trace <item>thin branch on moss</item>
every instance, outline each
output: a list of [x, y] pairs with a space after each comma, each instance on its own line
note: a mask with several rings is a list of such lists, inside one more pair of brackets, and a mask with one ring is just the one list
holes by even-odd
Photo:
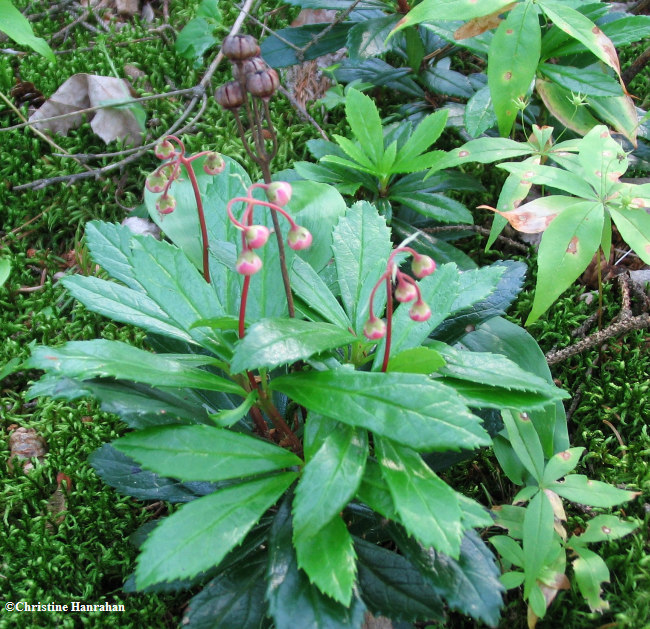
[[[484, 235], [489, 236], [492, 230], [476, 225], [469, 225], [463, 224], [461, 225], [454, 225], [440, 226], [428, 228], [423, 228], [421, 231], [432, 234], [438, 233], [451, 232], [462, 230], [470, 231]], [[528, 253], [530, 248], [526, 245], [502, 235], [498, 235], [497, 240], [509, 245], [518, 250], [524, 253]]]
[[319, 133], [324, 140], [329, 141], [329, 138], [326, 133], [309, 113], [305, 109], [301, 108], [298, 102], [288, 90], [282, 86], [279, 86], [278, 91], [286, 97], [299, 116], [314, 127]]

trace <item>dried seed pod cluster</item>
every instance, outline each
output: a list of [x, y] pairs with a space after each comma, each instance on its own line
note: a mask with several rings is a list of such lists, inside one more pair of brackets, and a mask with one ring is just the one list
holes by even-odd
[[226, 37], [222, 45], [222, 50], [225, 56], [230, 60], [235, 80], [220, 86], [215, 93], [216, 100], [225, 110], [238, 110], [243, 104], [247, 93], [255, 97], [267, 100], [276, 92], [280, 84], [279, 77], [276, 71], [268, 66], [260, 56], [260, 48], [254, 37], [240, 34]]

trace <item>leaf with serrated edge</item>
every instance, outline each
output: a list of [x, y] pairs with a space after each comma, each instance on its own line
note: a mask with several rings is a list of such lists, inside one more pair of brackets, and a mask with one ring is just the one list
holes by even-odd
[[292, 531], [289, 500], [285, 500], [281, 505], [276, 515], [271, 529], [269, 541], [269, 559], [267, 581], [268, 585], [266, 597], [269, 604], [269, 611], [277, 629], [358, 629], [364, 621], [365, 606], [355, 594], [350, 605], [346, 608], [322, 593], [310, 583], [306, 575], [298, 569], [297, 562], [292, 544]]
[[398, 151], [395, 162], [391, 170], [396, 173], [404, 172], [402, 169], [403, 165], [418, 157], [423, 153], [437, 140], [444, 129], [447, 119], [448, 111], [443, 109], [427, 116], [420, 122], [402, 148]]
[[170, 426], [148, 429], [127, 434], [113, 443], [114, 447], [137, 460], [144, 467], [165, 476], [175, 477], [185, 481], [201, 480], [206, 481], [215, 481], [256, 475], [302, 464], [301, 460], [289, 451], [251, 436], [215, 427], [198, 425], [194, 426]]
[[293, 541], [297, 556], [299, 567], [304, 570], [313, 584], [317, 586], [320, 591], [344, 605], [348, 606], [351, 602], [356, 573], [356, 556], [352, 539], [343, 520], [338, 515], [315, 531], [294, 528], [293, 535]]
[[438, 619], [442, 621], [444, 616], [442, 601], [420, 572], [406, 559], [397, 553], [355, 537], [355, 546], [358, 557], [358, 578], [361, 595], [371, 611], [375, 614], [389, 617], [394, 620], [410, 621]]
[[416, 452], [383, 438], [375, 438], [375, 447], [383, 476], [389, 487], [396, 509], [405, 528], [423, 544], [453, 557], [458, 557], [462, 535], [461, 512], [456, 493], [427, 466]]
[[469, 412], [457, 394], [452, 390], [420, 374], [357, 372], [345, 369], [333, 371], [298, 373], [275, 379], [271, 382], [271, 388], [286, 394], [292, 399], [310, 410], [332, 417], [346, 424], [362, 427], [419, 450], [443, 450], [470, 449], [491, 443], [488, 435], [480, 425], [480, 419]]
[[437, 350], [426, 347], [410, 348], [393, 356], [389, 360], [387, 371], [392, 372], [430, 374], [437, 371], [445, 364], [445, 360]]
[[156, 527], [144, 543], [136, 571], [136, 585], [139, 590], [151, 584], [190, 577], [219, 563], [231, 548], [238, 544], [267, 509], [275, 503], [296, 477], [296, 473], [284, 473], [277, 475], [225, 488], [212, 494], [186, 504]]
[[274, 367], [309, 358], [315, 354], [354, 342], [358, 339], [348, 331], [328, 323], [319, 323], [294, 319], [264, 319], [253, 324], [236, 346], [231, 364], [231, 372], [237, 373], [262, 367]]
[[365, 430], [338, 423], [334, 430], [327, 436], [313, 456], [304, 467], [301, 478], [296, 488], [293, 506], [294, 529], [314, 534], [344, 508], [354, 495], [361, 481], [368, 453], [368, 438]]
[[366, 151], [374, 164], [379, 164], [384, 151], [383, 132], [380, 115], [372, 99], [358, 90], [348, 89], [346, 95], [346, 117], [354, 135]]

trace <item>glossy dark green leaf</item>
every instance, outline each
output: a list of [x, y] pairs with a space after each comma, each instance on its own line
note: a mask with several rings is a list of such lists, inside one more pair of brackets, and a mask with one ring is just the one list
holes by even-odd
[[358, 580], [361, 596], [372, 613], [396, 620], [412, 621], [437, 619], [442, 621], [444, 617], [442, 602], [436, 592], [419, 571], [404, 557], [387, 549], [358, 538], [354, 538], [358, 559]]
[[28, 399], [45, 396], [55, 399], [73, 400], [87, 396], [92, 397], [99, 401], [102, 411], [117, 414], [130, 428], [143, 428], [157, 425], [207, 423], [208, 417], [205, 407], [194, 400], [182, 389], [175, 391], [171, 389], [162, 390], [142, 384], [101, 380], [82, 381], [64, 377], [46, 375], [32, 385], [28, 392]]
[[376, 86], [384, 86], [417, 98], [422, 97], [424, 93], [421, 87], [411, 77], [411, 68], [395, 68], [380, 58], [371, 58], [360, 61], [345, 60], [335, 72], [335, 78], [339, 81], [346, 83], [358, 80], [371, 83]]
[[213, 483], [183, 483], [179, 481], [162, 477], [155, 473], [142, 470], [135, 460], [118, 451], [109, 444], [105, 444], [90, 455], [89, 462], [103, 481], [121, 493], [142, 500], [160, 500], [175, 503], [183, 503], [192, 501], [202, 496], [213, 492], [216, 487]]
[[471, 85], [467, 77], [463, 74], [442, 66], [442, 63], [428, 69], [421, 75], [421, 79], [427, 88], [432, 92], [458, 98], [468, 99], [474, 94], [474, 90]]
[[50, 373], [63, 375], [71, 378], [88, 379], [95, 377], [111, 377], [130, 380], [155, 386], [196, 388], [238, 394], [245, 397], [243, 389], [233, 382], [192, 366], [192, 364], [206, 364], [212, 362], [211, 357], [154, 354], [119, 341], [99, 339], [88, 341], [72, 341], [58, 348], [44, 346], [36, 347], [26, 365], [32, 368], [42, 369]]
[[345, 629], [358, 629], [362, 624], [365, 613], [365, 606], [357, 596], [353, 596], [351, 604], [345, 607], [319, 591], [299, 568], [292, 543], [292, 531], [290, 509], [290, 502], [286, 499], [277, 512], [271, 530], [269, 542], [269, 559], [266, 597], [269, 604], [269, 611], [275, 623], [276, 629]]
[[[473, 220], [472, 214], [464, 205], [459, 202], [436, 193], [417, 192], [412, 193], [407, 196], [402, 196], [391, 194], [390, 200], [400, 204], [409, 208], [428, 218], [432, 218], [437, 221], [449, 223], [464, 223], [471, 224]], [[420, 163], [420, 169], [424, 164]]]
[[[389, 231], [385, 221], [368, 202], [359, 202], [351, 207], [345, 217], [341, 218], [333, 233], [333, 249], [343, 304], [357, 334], [361, 334], [369, 312], [369, 297], [375, 283], [384, 271], [392, 248]], [[381, 305], [381, 300], [377, 298], [376, 309]]]
[[280, 68], [315, 59], [320, 56], [334, 52], [346, 46], [347, 35], [352, 25], [348, 22], [335, 24], [316, 44], [312, 45], [306, 50], [302, 59], [298, 59], [295, 48], [291, 47], [284, 42], [288, 42], [295, 47], [300, 48], [308, 45], [315, 36], [325, 29], [327, 25], [315, 24], [292, 28], [281, 29], [261, 42], [261, 52], [264, 59], [271, 67]]
[[609, 508], [631, 500], [638, 496], [639, 492], [626, 491], [600, 481], [590, 480], [587, 476], [578, 474], [570, 474], [565, 477], [563, 481], [556, 481], [548, 485], [548, 488], [563, 497], [574, 502], [591, 506]]
[[339, 302], [325, 283], [312, 267], [297, 256], [293, 262], [290, 274], [292, 291], [307, 305], [328, 321], [343, 329], [350, 328], [350, 322]]
[[369, 459], [366, 464], [362, 480], [357, 491], [357, 498], [388, 520], [399, 521], [399, 516], [397, 512], [388, 486], [382, 474], [380, 465], [373, 459]]
[[460, 551], [460, 542], [462, 537], [461, 512], [456, 493], [429, 468], [415, 451], [397, 444], [387, 439], [375, 438], [375, 448], [382, 474], [389, 488], [397, 512], [406, 530], [425, 546], [431, 546], [440, 552], [457, 557]]
[[522, 100], [526, 98], [530, 85], [534, 78], [541, 52], [541, 34], [537, 5], [532, 2], [523, 2], [515, 5], [498, 27], [490, 45], [487, 70], [488, 80], [493, 107], [498, 121], [499, 131], [502, 136], [508, 136], [519, 110], [514, 104], [518, 99]]
[[92, 221], [86, 224], [85, 233], [85, 239], [93, 260], [103, 268], [111, 277], [122, 282], [131, 288], [144, 292], [142, 288], [136, 279], [133, 266], [129, 258], [131, 251], [131, 243], [136, 236], [126, 226], [98, 221]]
[[139, 589], [158, 582], [190, 577], [219, 563], [231, 548], [238, 544], [267, 509], [275, 503], [295, 478], [295, 473], [284, 473], [218, 490], [215, 494], [187, 503], [158, 526], [148, 538], [139, 557], [136, 572], [136, 584]]
[[293, 540], [299, 567], [306, 573], [312, 583], [323, 593], [345, 606], [349, 606], [352, 600], [356, 573], [356, 556], [351, 535], [341, 517], [337, 514], [329, 522], [321, 523], [318, 530], [313, 531], [303, 528], [298, 530], [294, 527]]
[[399, 20], [399, 16], [395, 14], [384, 17], [367, 19], [356, 23], [349, 31], [347, 41], [347, 48], [351, 59], [356, 60], [360, 58], [365, 58], [383, 54], [386, 50], [386, 46], [385, 42], [391, 30]]
[[432, 341], [428, 346], [440, 353], [445, 361], [445, 365], [438, 371], [440, 375], [501, 388], [538, 393], [543, 395], [549, 401], [563, 397], [561, 390], [543, 378], [535, 375], [519, 367], [516, 363], [501, 355], [482, 352], [475, 352], [461, 351], [440, 342]]
[[499, 581], [500, 570], [493, 555], [478, 534], [472, 530], [465, 531], [462, 540], [458, 559], [452, 558], [431, 548], [424, 547], [398, 527], [392, 527], [391, 535], [395, 540], [400, 550], [411, 563], [418, 567], [438, 596], [444, 598], [451, 608], [480, 620], [495, 628], [499, 622], [503, 588]]
[[326, 524], [344, 508], [356, 492], [362, 477], [368, 453], [368, 438], [365, 430], [338, 423], [334, 430], [328, 435], [304, 467], [300, 480], [296, 488], [293, 506], [294, 530], [313, 534]]
[[264, 597], [266, 586], [265, 574], [266, 566], [266, 554], [260, 554], [247, 561], [245, 565], [235, 566], [222, 573], [207, 584], [202, 591], [190, 600], [181, 625], [191, 629], [258, 629], [264, 625], [267, 607]]
[[[546, 359], [538, 344], [523, 328], [500, 317], [494, 317], [463, 337], [461, 341], [462, 345], [473, 351], [487, 351], [504, 355], [524, 369], [544, 378], [549, 382], [553, 381]], [[569, 446], [564, 407], [561, 402], [549, 405], [542, 410], [528, 412], [542, 443], [546, 458], [550, 458], [555, 452], [566, 450]]]
[[470, 449], [490, 443], [488, 435], [480, 425], [479, 419], [468, 411], [454, 391], [420, 374], [355, 372], [347, 369], [340, 369], [335, 371], [298, 373], [272, 380], [271, 388], [282, 392], [298, 403], [313, 411], [329, 416], [349, 425], [363, 427], [381, 435], [419, 450]]
[[219, 428], [202, 425], [190, 426], [170, 426], [148, 429], [127, 434], [113, 443], [115, 448], [134, 458], [144, 467], [164, 476], [171, 476], [186, 481], [215, 481], [252, 476], [302, 464], [301, 460], [289, 451], [251, 436]]
[[607, 97], [621, 95], [622, 92], [620, 84], [612, 77], [600, 71], [561, 65], [544, 63], [539, 65], [539, 70], [543, 75], [575, 93], [580, 93], [588, 95], [601, 96]]
[[231, 364], [231, 372], [237, 373], [262, 367], [274, 367], [309, 358], [315, 354], [354, 342], [358, 339], [347, 330], [328, 323], [318, 323], [293, 319], [281, 319], [264, 319], [253, 324], [236, 346]]
[[526, 270], [526, 265], [520, 262], [510, 261], [498, 261], [493, 266], [501, 266], [504, 270], [495, 287], [489, 295], [474, 302], [468, 308], [458, 309], [435, 329], [432, 336], [449, 344], [454, 342], [483, 322], [490, 319], [503, 314], [521, 290]]

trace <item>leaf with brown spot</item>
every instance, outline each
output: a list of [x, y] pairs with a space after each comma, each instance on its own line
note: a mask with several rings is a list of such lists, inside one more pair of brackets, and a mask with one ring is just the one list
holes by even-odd
[[593, 116], [589, 112], [585, 107], [579, 107], [572, 105], [570, 101], [571, 95], [570, 91], [553, 82], [538, 78], [536, 81], [536, 90], [538, 94], [551, 114], [560, 121], [563, 125], [579, 134], [584, 135], [592, 128], [598, 124], [598, 120]]
[[454, 33], [454, 39], [457, 41], [477, 36], [487, 31], [498, 27], [502, 21], [500, 15], [512, 9], [516, 3], [512, 3], [490, 14], [472, 19], [460, 26]]
[[489, 209], [500, 215], [508, 221], [513, 228], [523, 233], [539, 233], [545, 231], [556, 216], [577, 200], [563, 195], [552, 195], [547, 197], [541, 197], [507, 212], [503, 212], [486, 205], [478, 206], [478, 209]]

